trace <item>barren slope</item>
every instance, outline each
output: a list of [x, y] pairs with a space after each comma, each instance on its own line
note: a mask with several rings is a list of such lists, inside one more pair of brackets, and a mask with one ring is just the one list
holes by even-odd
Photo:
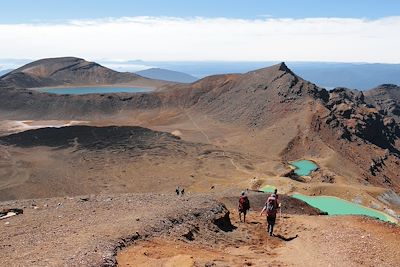
[[156, 87], [166, 83], [164, 82], [145, 78], [132, 73], [121, 73], [102, 66], [94, 62], [89, 62], [79, 58], [71, 57], [63, 57], [61, 58], [51, 58], [35, 61], [19, 68], [1, 77], [0, 84], [6, 87], [17, 88], [29, 88], [55, 86], [100, 85], [120, 84], [145, 85], [152, 87]]

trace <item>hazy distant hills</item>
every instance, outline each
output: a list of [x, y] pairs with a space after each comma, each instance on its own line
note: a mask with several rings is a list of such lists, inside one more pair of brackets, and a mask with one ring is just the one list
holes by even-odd
[[[337, 87], [345, 87], [355, 89], [364, 90], [374, 88], [382, 84], [400, 84], [400, 64], [380, 64], [358, 63], [340, 63], [318, 62], [286, 62], [289, 68], [293, 70], [298, 75], [307, 80], [311, 81], [321, 87], [329, 89]], [[269, 62], [142, 62], [142, 64], [147, 64], [152, 66], [156, 66], [160, 68], [169, 69], [186, 73], [201, 78], [211, 75], [233, 73], [245, 73], [255, 69], [263, 68], [280, 62]]]
[[340, 63], [289, 63], [288, 65], [299, 75], [305, 79], [312, 81], [320, 86], [329, 88], [340, 87], [344, 87], [362, 90], [370, 89], [382, 84], [400, 84], [400, 64], [362, 64]]
[[165, 82], [148, 79], [132, 73], [126, 72], [118, 72], [100, 65], [100, 64], [73, 57], [62, 57], [60, 58], [52, 58], [44, 59], [32, 62], [12, 71], [1, 77], [0, 81], [5, 88], [7, 86], [15, 88], [32, 88], [52, 86], [66, 86], [89, 85], [101, 85], [122, 84], [142, 86], [157, 87], [165, 83]]
[[158, 68], [151, 68], [145, 70], [134, 72], [137, 74], [141, 76], [153, 79], [163, 80], [168, 81], [184, 83], [191, 83], [199, 79], [191, 75], [181, 72]]
[[[337, 87], [345, 87], [354, 89], [365, 90], [377, 87], [382, 84], [400, 84], [400, 64], [381, 64], [359, 63], [307, 62], [287, 62], [288, 67], [292, 69], [295, 73], [307, 80], [311, 81], [321, 87], [330, 89]], [[110, 69], [122, 72], [130, 72], [135, 73], [140, 70], [147, 69], [143, 73], [139, 72], [138, 74], [149, 78], [180, 82], [192, 82], [197, 78], [202, 78], [211, 75], [233, 73], [245, 73], [255, 69], [258, 69], [280, 63], [271, 61], [257, 62], [230, 62], [208, 61], [178, 62], [130, 60], [131, 61], [100, 61], [102, 65]], [[4, 69], [15, 69], [31, 60], [0, 59], [0, 66]], [[176, 72], [185, 74], [177, 74]]]
[[3, 69], [5, 70], [0, 70], [0, 77], [12, 71], [14, 69]]

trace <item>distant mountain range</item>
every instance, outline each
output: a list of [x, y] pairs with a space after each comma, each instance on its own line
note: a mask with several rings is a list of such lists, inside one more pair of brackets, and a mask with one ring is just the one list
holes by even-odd
[[[286, 64], [297, 74], [307, 80], [309, 80], [321, 87], [332, 89], [336, 87], [343, 87], [361, 90], [365, 90], [377, 87], [382, 84], [400, 84], [400, 64], [380, 64], [358, 63], [340, 63], [318, 62], [287, 62]], [[141, 64], [187, 73], [193, 76], [201, 78], [211, 75], [233, 73], [245, 73], [252, 70], [261, 68], [279, 63], [280, 62], [268, 62], [141, 62]]]
[[0, 70], [0, 77], [12, 71], [14, 69], [3, 69], [5, 70]]
[[320, 86], [325, 88], [344, 87], [362, 90], [370, 89], [378, 86], [382, 84], [400, 84], [400, 64], [361, 64], [339, 63], [290, 63], [291, 68], [300, 76], [308, 80], [312, 81]]
[[194, 82], [199, 79], [191, 75], [181, 72], [158, 68], [151, 68], [145, 70], [134, 72], [137, 74], [141, 76], [153, 79], [163, 80], [168, 81], [184, 83], [190, 83]]
[[[297, 74], [304, 78], [313, 82], [319, 86], [329, 89], [337, 87], [343, 87], [364, 90], [374, 88], [382, 84], [400, 84], [400, 64], [381, 64], [359, 63], [307, 62], [287, 62], [287, 65]], [[131, 60], [129, 61], [100, 61], [99, 63], [108, 68], [121, 72], [132, 72], [148, 78], [179, 82], [193, 82], [195, 79], [217, 74], [238, 73], [245, 73], [252, 70], [261, 68], [279, 63], [274, 61], [258, 62], [221, 62], [217, 61], [185, 62], [177, 62]], [[31, 62], [31, 60], [0, 59], [0, 64], [2, 68], [1, 72], [7, 69], [15, 69], [24, 64]]]

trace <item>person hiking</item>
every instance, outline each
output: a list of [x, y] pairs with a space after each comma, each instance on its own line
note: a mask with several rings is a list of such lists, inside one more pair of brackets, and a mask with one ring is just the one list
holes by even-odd
[[238, 209], [240, 222], [242, 222], [241, 214], [243, 213], [243, 222], [245, 222], [246, 218], [246, 214], [247, 212], [250, 208], [250, 202], [247, 196], [246, 196], [244, 191], [242, 191], [240, 196], [239, 201]]
[[278, 203], [277, 196], [274, 194], [272, 194], [267, 200], [260, 214], [261, 215], [265, 212], [266, 212], [267, 226], [268, 224], [267, 229], [270, 236], [273, 236], [273, 229], [276, 221], [277, 209], [279, 209], [279, 205]]
[[181, 191], [181, 196], [184, 196], [185, 191], [183, 187]]
[[277, 188], [275, 188], [274, 193], [276, 197], [276, 199], [277, 201], [279, 197], [277, 191], [278, 191]]
[[274, 191], [275, 196], [276, 194], [276, 199], [278, 203], [278, 206], [280, 214], [280, 219], [282, 216], [282, 211], [281, 204], [282, 204], [279, 200], [279, 196], [277, 192], [278, 192], [277, 187]]
[[180, 192], [180, 189], [178, 185], [175, 191], [178, 196], [179, 196]]

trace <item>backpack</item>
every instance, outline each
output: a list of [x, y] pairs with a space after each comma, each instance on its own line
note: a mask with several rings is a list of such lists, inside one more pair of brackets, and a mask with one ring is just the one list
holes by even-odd
[[248, 199], [247, 196], [241, 196], [239, 200], [239, 210], [243, 211], [251, 209], [250, 208], [250, 204]]
[[276, 213], [276, 209], [277, 207], [276, 198], [272, 196], [268, 198], [266, 205], [266, 209], [267, 215], [275, 215]]

